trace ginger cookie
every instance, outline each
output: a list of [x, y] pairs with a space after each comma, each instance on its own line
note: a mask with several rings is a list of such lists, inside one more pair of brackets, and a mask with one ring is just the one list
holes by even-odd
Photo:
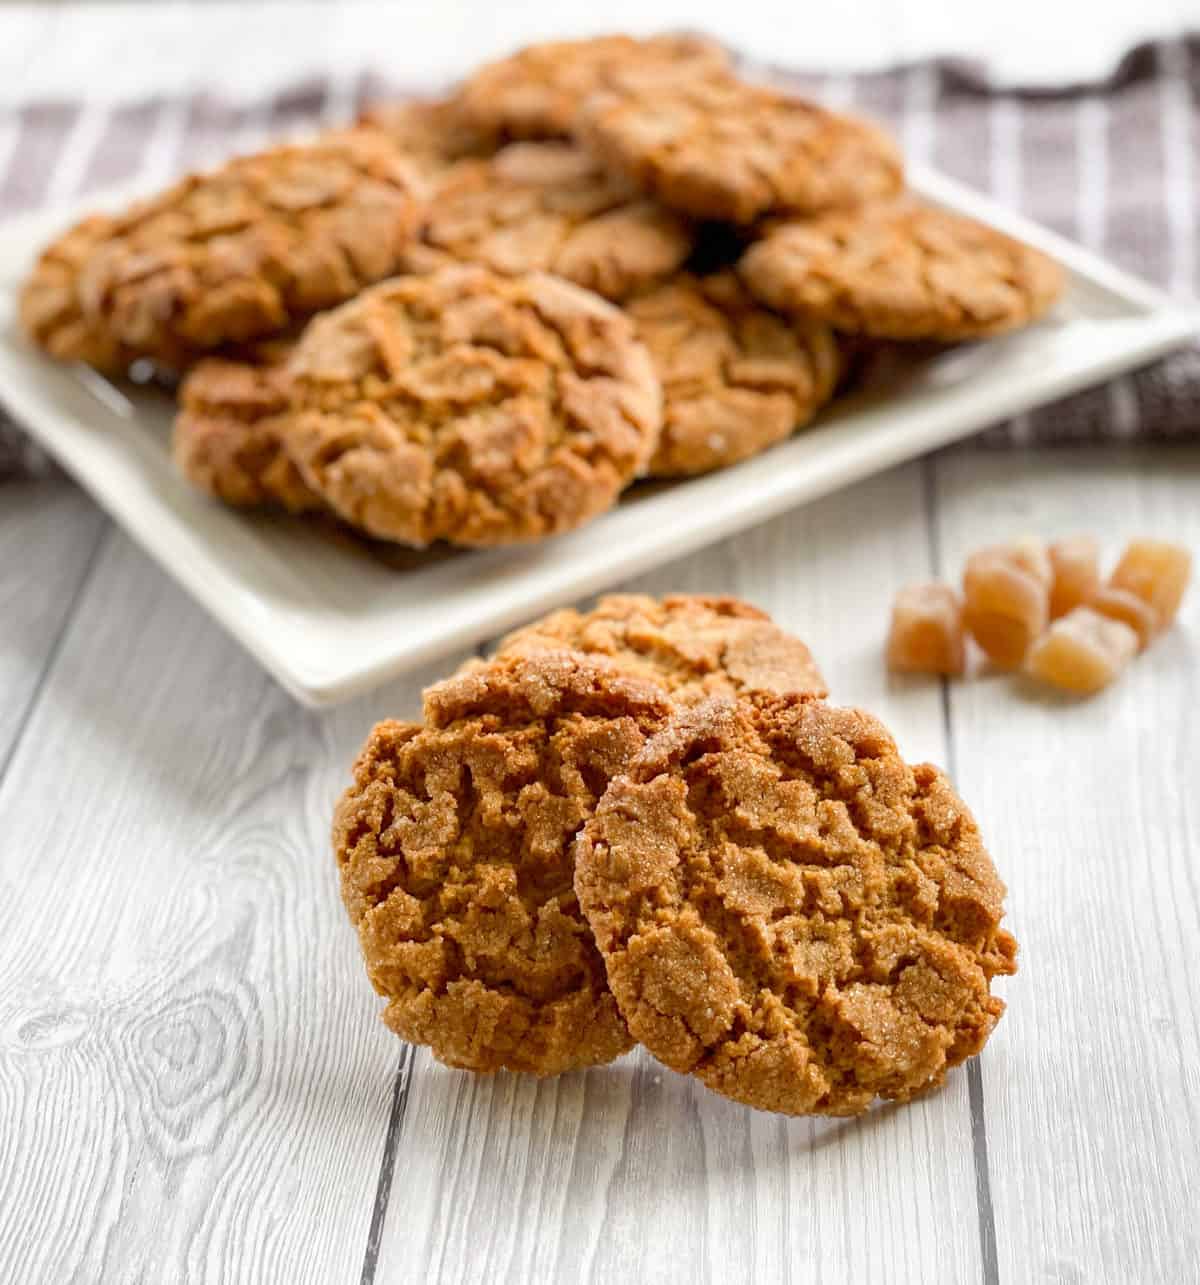
[[455, 101], [461, 119], [473, 128], [514, 139], [566, 138], [572, 135], [578, 110], [584, 100], [595, 92], [621, 85], [647, 87], [718, 70], [728, 64], [728, 56], [716, 44], [698, 37], [665, 35], [644, 39], [615, 35], [582, 40], [535, 44], [481, 68], [462, 85]]
[[413, 100], [376, 103], [364, 109], [357, 123], [362, 128], [377, 130], [426, 177], [436, 176], [457, 161], [470, 157], [485, 156], [495, 148], [488, 136], [466, 125], [450, 99], [411, 99]]
[[[154, 359], [179, 370], [207, 350], [280, 332], [304, 317], [354, 296], [365, 286], [394, 272], [418, 227], [424, 190], [414, 171], [385, 140], [370, 130], [329, 133], [306, 145], [280, 147], [231, 161], [216, 171], [186, 177], [159, 196], [105, 222], [87, 221], [47, 248], [24, 291], [21, 312], [31, 336], [55, 355], [84, 358], [92, 344], [69, 319], [77, 312], [87, 331], [103, 337], [114, 351]], [[56, 280], [60, 297], [52, 307], [46, 299], [47, 280]], [[70, 335], [77, 336], [79, 352], [71, 353]]]
[[123, 375], [138, 355], [119, 342], [102, 323], [84, 315], [78, 289], [79, 278], [90, 260], [116, 236], [117, 221], [103, 215], [93, 215], [76, 224], [42, 251], [19, 295], [19, 316], [22, 327], [31, 340], [53, 358], [63, 362], [81, 362], [110, 375]]
[[410, 255], [411, 266], [423, 269], [449, 261], [477, 262], [508, 276], [535, 270], [549, 271], [615, 301], [661, 280], [678, 269], [691, 252], [694, 238], [686, 219], [644, 198], [628, 181], [611, 176], [589, 154], [566, 142], [513, 143], [489, 159], [464, 161], [442, 176], [435, 189], [418, 243]]
[[734, 597], [676, 593], [659, 599], [634, 593], [603, 596], [591, 610], [560, 609], [502, 639], [497, 657], [565, 648], [609, 661], [626, 673], [661, 686], [675, 699], [694, 700], [716, 693], [765, 693], [825, 697], [826, 683], [806, 644], [779, 628], [766, 613]]
[[179, 472], [205, 493], [236, 507], [280, 506], [295, 514], [323, 510], [321, 499], [308, 487], [285, 449], [289, 404], [286, 361], [292, 346], [286, 343], [271, 347], [264, 344], [254, 359], [205, 358], [190, 371], [180, 387], [180, 408], [173, 429], [172, 454]]
[[745, 252], [738, 269], [748, 288], [767, 305], [794, 314], [824, 320], [842, 330], [883, 339], [955, 342], [997, 334], [1027, 325], [1049, 310], [1064, 288], [1062, 268], [1040, 252], [970, 218], [907, 198], [809, 219], [781, 222]]
[[466, 546], [496, 545], [548, 536], [580, 525], [612, 506], [624, 487], [643, 470], [658, 441], [662, 394], [647, 354], [626, 316], [593, 294], [544, 273], [504, 278], [479, 266], [459, 266], [424, 275], [394, 278], [309, 324], [288, 366], [295, 415], [286, 443], [306, 482], [345, 520], [374, 536], [420, 547], [439, 539]]
[[572, 841], [611, 777], [621, 770], [670, 711], [664, 692], [601, 663], [566, 652], [512, 657], [454, 676], [426, 691], [424, 726], [387, 721], [375, 727], [355, 764], [354, 781], [338, 806], [332, 831], [344, 902], [359, 934], [370, 979], [387, 1003], [383, 1018], [396, 1035], [426, 1046], [447, 1066], [486, 1072], [504, 1069], [548, 1075], [609, 1061], [632, 1047], [573, 889]]
[[580, 136], [605, 162], [669, 206], [696, 217], [748, 224], [767, 214], [806, 214], [878, 200], [895, 194], [903, 184], [902, 160], [893, 142], [876, 126], [765, 87], [747, 84], [726, 72], [596, 94], [580, 112]]
[[626, 308], [652, 358], [664, 389], [663, 428], [649, 471], [654, 476], [698, 475], [746, 459], [782, 440], [809, 421], [835, 391], [842, 365], [836, 338], [828, 325], [820, 321], [792, 322], [751, 299], [732, 272], [723, 272], [699, 278], [684, 274], [630, 301]]
[[869, 715], [812, 701], [717, 699], [682, 708], [608, 790], [576, 846], [576, 890], [606, 964], [609, 983], [632, 1034], [667, 1066], [697, 1075], [709, 1088], [754, 1107], [793, 1114], [849, 1115], [864, 1111], [876, 1097], [904, 1100], [940, 1083], [948, 1069], [981, 1050], [1004, 1007], [988, 990], [991, 977], [1015, 971], [1016, 942], [1001, 926], [1004, 891], [971, 816], [937, 768], [906, 765], [886, 729]]

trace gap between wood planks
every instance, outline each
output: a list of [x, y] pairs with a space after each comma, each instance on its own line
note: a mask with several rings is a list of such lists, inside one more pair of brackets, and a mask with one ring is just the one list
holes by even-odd
[[[983, 1285], [998, 1285], [998, 1259], [994, 1210], [992, 1201], [981, 1061], [977, 1056], [970, 1060], [967, 1067], [973, 1158], [983, 1281]], [[937, 519], [937, 473], [939, 452], [921, 458], [922, 488], [931, 572], [935, 580], [947, 580], [947, 570], [944, 565]], [[946, 762], [945, 766], [952, 782], [958, 779], [958, 769], [949, 682], [943, 675], [939, 680]]]

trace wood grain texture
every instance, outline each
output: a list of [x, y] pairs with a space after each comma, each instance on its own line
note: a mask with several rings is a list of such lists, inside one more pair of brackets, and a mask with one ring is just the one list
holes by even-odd
[[[718, 1281], [722, 1279], [946, 1282], [978, 1279], [981, 1259], [966, 1075], [953, 1075], [943, 1091], [905, 1109], [884, 1108], [857, 1122], [793, 1121], [758, 1114], [718, 1097], [637, 1052], [608, 1067], [540, 1083], [512, 1076], [473, 1077], [441, 1068], [423, 1050], [416, 1053], [378, 1261], [378, 1280], [475, 1281]], [[936, 685], [888, 681], [880, 659], [889, 585], [928, 576], [930, 561], [923, 466], [915, 464], [762, 527], [627, 586], [647, 591], [731, 592], [757, 602], [806, 639], [825, 670], [836, 700], [870, 706], [890, 721], [911, 757], [943, 758], [942, 698]]]
[[80, 490], [61, 478], [6, 484], [0, 488], [0, 623], [0, 774], [23, 727], [36, 691], [53, 660], [58, 639], [76, 605], [95, 553], [107, 527], [107, 519]]
[[[1123, 680], [1093, 700], [1057, 699], [1000, 674], [951, 688], [956, 774], [1010, 887], [1010, 917], [1021, 945], [1020, 974], [1007, 985], [1010, 1009], [981, 1064], [1000, 1281], [1126, 1282], [1200, 1280], [1200, 1007], [1194, 981], [1200, 969], [1200, 874], [1195, 866], [1200, 817], [1197, 795], [1200, 594], [1194, 585], [1178, 626], [1135, 661]], [[938, 515], [947, 572], [956, 573], [971, 546], [1030, 531], [1051, 535], [1090, 530], [1100, 537], [1110, 567], [1128, 536], [1145, 532], [1184, 542], [1200, 553], [1200, 451], [1133, 450], [999, 456], [950, 455], [938, 469]]]
[[327, 834], [332, 804], [377, 707], [411, 710], [419, 677], [378, 694], [370, 710], [352, 706], [324, 719], [302, 711], [122, 536], [104, 547], [0, 790], [0, 894], [5, 926], [0, 942], [0, 1274], [5, 1281], [356, 1280], [365, 1254], [400, 1048], [382, 1027], [336, 892]]

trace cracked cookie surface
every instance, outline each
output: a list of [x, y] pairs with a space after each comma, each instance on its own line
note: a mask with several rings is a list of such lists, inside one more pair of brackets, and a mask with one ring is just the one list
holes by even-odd
[[812, 213], [892, 196], [903, 182], [902, 161], [892, 141], [873, 124], [829, 111], [813, 103], [719, 73], [638, 89], [609, 90], [596, 95], [580, 112], [580, 136], [606, 162], [667, 205], [697, 217], [747, 224], [768, 213]]
[[202, 491], [235, 507], [279, 506], [295, 514], [323, 510], [321, 498], [307, 486], [285, 448], [290, 403], [286, 367], [292, 344], [261, 345], [254, 359], [207, 358], [198, 363], [183, 380], [179, 392], [180, 409], [173, 427], [172, 454], [178, 471]]
[[413, 267], [425, 270], [449, 261], [477, 262], [508, 276], [534, 270], [549, 271], [614, 301], [662, 279], [678, 269], [693, 248], [693, 232], [685, 219], [642, 196], [628, 181], [612, 176], [584, 151], [568, 143], [513, 143], [489, 159], [462, 162], [443, 175], [435, 187], [419, 240], [408, 257]]
[[101, 322], [84, 315], [77, 286], [87, 263], [115, 236], [117, 221], [104, 215], [92, 215], [79, 222], [43, 249], [28, 277], [22, 285], [19, 298], [19, 316], [22, 327], [29, 338], [54, 359], [65, 362], [81, 362], [107, 374], [122, 375], [138, 355], [119, 342]]
[[822, 321], [792, 321], [755, 302], [730, 271], [700, 277], [684, 274], [628, 302], [626, 309], [648, 349], [663, 386], [663, 428], [649, 471], [654, 476], [694, 475], [725, 467], [759, 453], [807, 423], [832, 396], [843, 368], [838, 343], [830, 327]]
[[[59, 358], [89, 360], [111, 371], [131, 357], [147, 357], [179, 370], [205, 351], [279, 332], [300, 319], [352, 297], [366, 285], [393, 273], [417, 229], [424, 190], [415, 172], [390, 145], [367, 129], [325, 135], [309, 144], [279, 147], [233, 160], [214, 171], [188, 176], [161, 194], [111, 218], [86, 220], [46, 249], [24, 289], [20, 312], [33, 339]], [[95, 351], [98, 335], [112, 351]]]
[[627, 483], [642, 472], [657, 442], [661, 419], [661, 388], [627, 317], [592, 293], [545, 274], [503, 277], [477, 266], [461, 266], [386, 282], [309, 324], [288, 366], [295, 414], [287, 444], [307, 483], [344, 519], [372, 535], [420, 547], [438, 539], [475, 547], [534, 539], [577, 527], [611, 506]]
[[383, 1020], [403, 1039], [430, 1046], [436, 1058], [451, 1066], [483, 1072], [505, 1069], [548, 1075], [609, 1061], [632, 1047], [573, 888], [572, 841], [611, 777], [621, 770], [670, 711], [665, 694], [602, 663], [563, 653], [512, 657], [457, 675], [426, 691], [424, 726], [384, 721], [373, 730], [355, 765], [354, 781], [337, 807], [333, 836], [345, 905], [357, 929], [371, 982], [387, 1002]]
[[734, 597], [675, 593], [660, 599], [639, 594], [616, 594], [602, 597], [591, 610], [561, 609], [505, 637], [498, 646], [497, 657], [565, 648], [609, 661], [631, 675], [663, 687], [673, 698], [692, 700], [716, 693], [759, 692], [820, 697], [827, 694], [826, 683], [806, 644], [778, 627], [766, 613]]
[[619, 85], [646, 87], [717, 70], [728, 64], [728, 56], [715, 44], [699, 37], [663, 35], [639, 40], [624, 34], [574, 41], [548, 42], [529, 46], [512, 55], [484, 66], [465, 82], [455, 99], [461, 118], [475, 128], [516, 139], [563, 138], [573, 135], [576, 116], [583, 101], [595, 92]]
[[695, 1074], [712, 1089], [754, 1107], [793, 1114], [855, 1115], [878, 1097], [905, 1100], [941, 1082], [947, 1070], [982, 1048], [1004, 1007], [988, 990], [992, 976], [1014, 972], [1016, 943], [1001, 926], [1004, 891], [972, 818], [941, 773], [929, 765], [907, 766], [885, 728], [869, 715], [816, 702], [715, 699], [680, 710], [608, 790], [576, 846], [576, 890], [606, 964], [611, 989], [634, 1037], [673, 1070]]
[[841, 330], [883, 339], [958, 341], [998, 334], [1030, 323], [1048, 310], [1063, 291], [1062, 268], [1040, 252], [970, 218], [907, 198], [811, 219], [779, 223], [746, 251], [737, 269], [750, 290], [767, 304], [786, 312], [823, 319]]

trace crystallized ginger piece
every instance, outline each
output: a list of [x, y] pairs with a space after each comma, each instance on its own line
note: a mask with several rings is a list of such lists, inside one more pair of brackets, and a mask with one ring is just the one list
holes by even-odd
[[892, 671], [961, 675], [965, 666], [965, 639], [961, 598], [952, 587], [934, 583], [910, 585], [901, 590], [893, 604], [891, 626], [887, 646], [887, 663]]
[[1131, 541], [1127, 546], [1110, 578], [1111, 586], [1134, 593], [1149, 605], [1156, 613], [1159, 631], [1166, 629], [1174, 619], [1190, 578], [1192, 557], [1190, 551], [1179, 545], [1156, 539], [1142, 538]]
[[1093, 694], [1109, 684], [1124, 668], [1138, 650], [1138, 637], [1134, 629], [1120, 621], [1109, 618], [1086, 606], [1076, 608], [1052, 624], [1033, 646], [1027, 658], [1026, 668], [1029, 673], [1057, 687], [1082, 695]]
[[1010, 541], [1007, 545], [997, 546], [997, 550], [1008, 551], [1016, 563], [1049, 589], [1053, 586], [1055, 575], [1054, 568], [1045, 542], [1037, 536], [1026, 535]]
[[1128, 590], [1115, 587], [1110, 584], [1099, 587], [1086, 604], [1094, 611], [1110, 619], [1120, 621], [1130, 627], [1138, 636], [1139, 650], [1144, 650], [1159, 630], [1158, 617], [1154, 609], [1140, 597]]
[[1100, 587], [1099, 550], [1098, 542], [1092, 536], [1080, 535], [1062, 539], [1049, 546], [1048, 555], [1053, 574], [1050, 598], [1050, 619], [1057, 619], [1073, 609], [1088, 602]]
[[968, 558], [963, 578], [964, 620], [966, 627], [992, 661], [1000, 667], [1010, 669], [1018, 667], [1032, 644], [1046, 628], [1049, 612], [1049, 588], [1051, 577], [1029, 552], [1011, 544], [982, 550]]

